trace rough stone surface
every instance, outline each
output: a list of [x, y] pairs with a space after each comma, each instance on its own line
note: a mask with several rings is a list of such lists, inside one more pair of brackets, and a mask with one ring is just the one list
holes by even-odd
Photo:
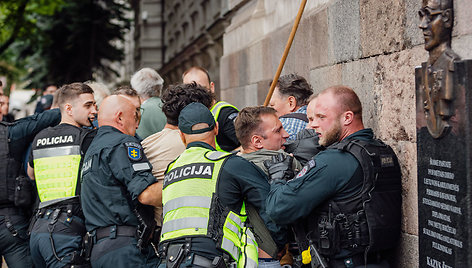
[[[453, 38], [452, 43], [451, 45], [453, 50], [463, 59], [472, 59], [472, 51], [471, 47], [472, 41], [472, 34], [468, 35], [455, 38]], [[472, 11], [471, 13], [471, 18], [472, 16]]]
[[390, 137], [397, 141], [407, 141], [416, 142], [416, 121], [414, 68], [427, 60], [427, 53], [420, 45], [418, 47], [389, 55], [378, 56], [378, 64], [375, 73], [375, 90], [379, 92], [381, 102], [376, 109], [379, 109], [379, 130], [382, 137]]
[[310, 79], [309, 81], [313, 88], [315, 94], [320, 92], [324, 89], [330, 86], [341, 84], [342, 78], [342, 67], [342, 64], [332, 65], [315, 69], [310, 72]]
[[363, 118], [365, 126], [376, 130], [376, 122], [378, 117], [378, 113], [377, 109], [378, 105], [378, 98], [377, 94], [374, 90], [374, 75], [376, 63], [374, 57], [362, 60], [354, 61], [342, 64], [342, 77], [341, 84], [349, 86], [356, 92], [360, 99], [363, 107]]
[[416, 143], [404, 141], [387, 140], [383, 139], [385, 143], [389, 144], [393, 148], [397, 155], [401, 166], [402, 174], [402, 190], [403, 188], [402, 196], [403, 200], [402, 209], [402, 229], [403, 231], [413, 235], [418, 235], [418, 208], [417, 185], [417, 165], [416, 161], [417, 157], [416, 152]]
[[397, 252], [397, 259], [398, 261], [394, 267], [395, 268], [411, 268], [418, 267], [419, 259], [418, 261], [419, 256], [418, 245], [418, 238], [419, 237], [403, 233], [401, 237], [400, 246]]
[[360, 34], [362, 50], [362, 56], [365, 57], [400, 50], [404, 43], [403, 37], [405, 16], [403, 0], [393, 0], [389, 1], [379, 0], [360, 0]]
[[405, 48], [409, 48], [423, 43], [424, 45], [424, 40], [421, 29], [420, 30], [418, 26], [420, 22], [418, 12], [422, 5], [422, 1], [414, 0], [405, 0], [405, 17], [406, 15], [405, 21], [404, 40]]
[[361, 55], [360, 45], [359, 4], [359, 0], [338, 0], [333, 2], [333, 4], [328, 7], [328, 29], [329, 43], [328, 52], [330, 62], [336, 63], [359, 58]]
[[454, 14], [455, 18], [453, 32], [453, 36], [459, 36], [468, 34], [472, 34], [472, 0], [454, 0]]

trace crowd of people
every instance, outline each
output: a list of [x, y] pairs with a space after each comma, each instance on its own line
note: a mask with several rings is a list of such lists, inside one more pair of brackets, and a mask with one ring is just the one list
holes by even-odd
[[283, 75], [278, 80], [269, 106], [246, 107], [239, 111], [234, 105], [215, 99], [215, 86], [206, 70], [195, 66], [183, 72], [182, 83], [164, 88], [164, 79], [152, 68], [143, 68], [133, 75], [129, 86], [121, 86], [111, 93], [96, 83], [75, 83], [64, 85], [48, 96], [53, 96], [48, 107], [32, 116], [0, 124], [0, 140], [2, 163], [0, 182], [0, 251], [9, 267], [280, 267], [303, 267], [388, 267], [400, 233], [401, 175], [397, 158], [391, 148], [375, 138], [372, 130], [364, 127], [362, 120], [362, 106], [354, 90], [346, 86], [330, 87], [315, 95], [306, 79], [296, 74]]

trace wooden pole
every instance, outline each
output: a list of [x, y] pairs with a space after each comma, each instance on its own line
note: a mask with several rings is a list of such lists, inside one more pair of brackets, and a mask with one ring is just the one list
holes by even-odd
[[294, 38], [305, 7], [307, 0], [302, 0], [302, 1], [290, 35], [288, 40], [282, 57], [270, 88], [264, 103], [264, 106], [267, 106], [269, 103], [276, 85], [279, 78], [284, 65], [292, 44]]

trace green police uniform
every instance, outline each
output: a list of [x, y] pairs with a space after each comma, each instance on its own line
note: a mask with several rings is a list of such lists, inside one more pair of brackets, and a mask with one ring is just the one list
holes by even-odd
[[[164, 216], [160, 247], [168, 262], [179, 253], [174, 251], [176, 245], [184, 245], [189, 244], [190, 258], [181, 265], [197, 265], [204, 266], [205, 259], [210, 263], [217, 257], [226, 252], [233, 260], [237, 261], [239, 267], [257, 267], [257, 244], [251, 230], [246, 227], [244, 223], [247, 218], [239, 212], [245, 212], [244, 202], [251, 203], [260, 209], [268, 189], [266, 179], [262, 172], [250, 163], [240, 157], [226, 153], [217, 152], [208, 144], [201, 142], [194, 142], [189, 144], [186, 151], [174, 162], [170, 164], [164, 180], [163, 198]], [[217, 248], [223, 250], [218, 252]]]
[[28, 240], [26, 233], [29, 219], [22, 207], [17, 206], [15, 199], [16, 178], [25, 172], [21, 171], [25, 153], [31, 142], [37, 133], [47, 127], [57, 125], [60, 121], [60, 114], [59, 109], [54, 109], [42, 113], [20, 119], [10, 124], [6, 124], [0, 123], [0, 162], [3, 162], [0, 166], [0, 254], [4, 257], [8, 267], [32, 267], [32, 261], [30, 255]]
[[81, 180], [82, 184], [81, 203], [86, 220], [85, 221], [87, 231], [93, 235], [93, 247], [91, 255], [91, 262], [93, 267], [154, 267], [158, 264], [158, 260], [150, 245], [141, 252], [137, 248], [136, 230], [138, 226], [138, 219], [133, 210], [139, 203], [137, 198], [147, 187], [156, 182], [151, 173], [151, 165], [143, 153], [142, 148], [138, 140], [134, 137], [124, 134], [114, 127], [102, 125], [84, 157]]
[[[378, 263], [378, 255], [373, 256], [375, 260], [369, 260], [366, 252], [370, 249], [386, 249], [394, 247], [400, 231], [401, 185], [401, 175], [398, 162], [391, 148], [373, 138], [373, 133], [371, 129], [363, 129], [352, 134], [339, 143], [334, 144], [319, 153], [291, 180], [287, 182], [279, 180], [271, 184], [271, 189], [266, 202], [268, 214], [276, 223], [293, 224], [298, 246], [303, 250], [307, 250], [309, 246], [314, 245], [322, 256], [328, 258], [330, 267], [354, 267], [370, 263]], [[385, 215], [385, 208], [389, 208], [388, 215]], [[379, 219], [388, 218], [387, 223]], [[366, 157], [360, 157], [356, 150]], [[385, 237], [378, 240], [379, 235]]]
[[[37, 192], [40, 203], [31, 232], [30, 245], [31, 253], [35, 267], [62, 267], [68, 264], [85, 265], [85, 260], [80, 257], [80, 249], [85, 232], [84, 219], [79, 200], [80, 189], [78, 180], [81, 161], [96, 131], [82, 128], [68, 124], [62, 124], [43, 130], [34, 139], [29, 163], [34, 169]], [[54, 244], [50, 243], [52, 237]]]

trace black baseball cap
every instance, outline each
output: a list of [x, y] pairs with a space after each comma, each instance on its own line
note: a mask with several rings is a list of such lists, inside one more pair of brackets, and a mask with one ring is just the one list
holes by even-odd
[[[178, 126], [181, 131], [186, 134], [198, 134], [207, 132], [213, 130], [216, 124], [214, 118], [212, 114], [208, 108], [202, 104], [197, 102], [194, 102], [187, 105], [180, 113], [178, 120]], [[205, 123], [209, 125], [209, 127], [201, 129], [196, 130], [192, 130], [193, 126], [200, 123]]]

